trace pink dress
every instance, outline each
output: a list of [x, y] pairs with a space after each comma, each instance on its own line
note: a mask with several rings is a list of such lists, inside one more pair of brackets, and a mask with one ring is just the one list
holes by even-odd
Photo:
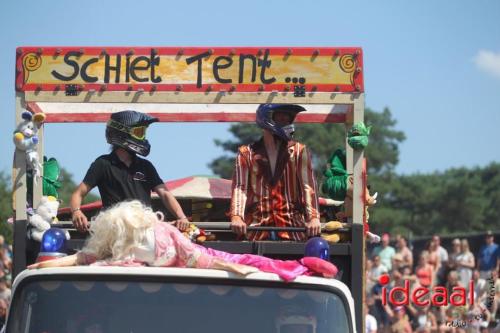
[[[210, 268], [214, 268], [214, 259], [219, 259], [227, 262], [246, 265], [255, 267], [264, 272], [274, 273], [280, 276], [283, 280], [290, 281], [301, 275], [310, 275], [317, 274], [329, 277], [334, 277], [337, 272], [337, 268], [329, 262], [315, 257], [306, 257], [300, 260], [282, 260], [272, 259], [261, 256], [249, 254], [233, 254], [204, 247], [193, 243], [188, 239], [176, 228], [166, 223], [159, 222], [152, 228], [146, 232], [146, 236], [144, 242], [132, 251], [133, 259], [112, 264], [123, 265], [130, 265], [145, 264], [150, 266], [163, 267], [179, 267]], [[92, 260], [86, 260], [90, 263]]]

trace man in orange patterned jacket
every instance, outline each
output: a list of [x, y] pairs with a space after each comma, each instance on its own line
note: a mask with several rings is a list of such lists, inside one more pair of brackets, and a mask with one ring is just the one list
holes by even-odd
[[[263, 129], [263, 136], [260, 140], [249, 145], [241, 146], [237, 155], [233, 177], [231, 207], [231, 228], [236, 234], [241, 235], [247, 234], [247, 226], [305, 227], [307, 232], [277, 232], [277, 238], [288, 240], [301, 240], [320, 234], [319, 212], [316, 183], [313, 171], [310, 155], [305, 145], [292, 140], [294, 129], [293, 123], [297, 114], [306, 110], [299, 105], [279, 104], [261, 104], [257, 110], [256, 121], [258, 126]], [[251, 240], [262, 240], [271, 238], [270, 232], [251, 232], [246, 236]]]

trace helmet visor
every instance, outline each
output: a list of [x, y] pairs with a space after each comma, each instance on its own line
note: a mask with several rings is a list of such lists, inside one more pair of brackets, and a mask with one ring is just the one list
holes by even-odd
[[130, 130], [130, 135], [134, 138], [138, 139], [139, 140], [144, 140], [146, 136], [146, 132], [147, 126], [139, 126], [137, 127], [132, 127]]
[[145, 140], [147, 126], [141, 126], [129, 127], [122, 124], [118, 122], [113, 120], [109, 120], [107, 124], [107, 126], [128, 134], [133, 138], [139, 140]]

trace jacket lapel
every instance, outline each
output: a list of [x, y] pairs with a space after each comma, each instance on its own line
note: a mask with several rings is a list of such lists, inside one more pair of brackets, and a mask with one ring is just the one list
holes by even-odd
[[[285, 168], [289, 161], [291, 156], [293, 153], [293, 147], [295, 143], [294, 141], [289, 141], [286, 143], [281, 143], [279, 148], [276, 166], [276, 169], [270, 183], [274, 187], [282, 176]], [[291, 152], [289, 152], [291, 148], [292, 150]]]
[[266, 181], [266, 183], [270, 183], [272, 179], [272, 174], [269, 159], [265, 147], [264, 142], [262, 137], [262, 139], [252, 144], [252, 149], [254, 153], [254, 160], [258, 167], [259, 172], [261, 172], [263, 176]]

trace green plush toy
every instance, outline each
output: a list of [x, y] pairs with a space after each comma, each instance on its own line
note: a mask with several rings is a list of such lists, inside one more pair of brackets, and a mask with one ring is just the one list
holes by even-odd
[[[54, 158], [47, 159], [44, 155], [43, 172], [43, 177], [42, 175], [43, 183], [43, 187], [42, 191], [44, 196], [50, 196], [58, 198], [58, 190], [61, 186], [61, 184], [58, 180], [60, 173], [60, 168], [57, 160]], [[28, 189], [28, 193], [32, 193], [32, 175], [28, 173], [28, 179], [27, 183]]]
[[368, 137], [371, 130], [371, 126], [366, 126], [363, 122], [359, 122], [354, 124], [351, 128], [348, 133], [348, 144], [355, 150], [362, 150], [367, 146], [369, 141]]
[[58, 163], [56, 159], [54, 158], [47, 159], [45, 156], [43, 165], [44, 169], [43, 182], [43, 196], [52, 196], [58, 199], [58, 194], [57, 190], [61, 187], [61, 183], [58, 180], [60, 173], [60, 168]]
[[322, 191], [327, 194], [329, 198], [336, 200], [342, 201], [345, 199], [347, 191], [347, 182], [348, 174], [346, 170], [346, 157], [345, 150], [337, 149], [332, 155], [329, 160], [329, 165], [324, 174], [326, 178], [322, 185]]

